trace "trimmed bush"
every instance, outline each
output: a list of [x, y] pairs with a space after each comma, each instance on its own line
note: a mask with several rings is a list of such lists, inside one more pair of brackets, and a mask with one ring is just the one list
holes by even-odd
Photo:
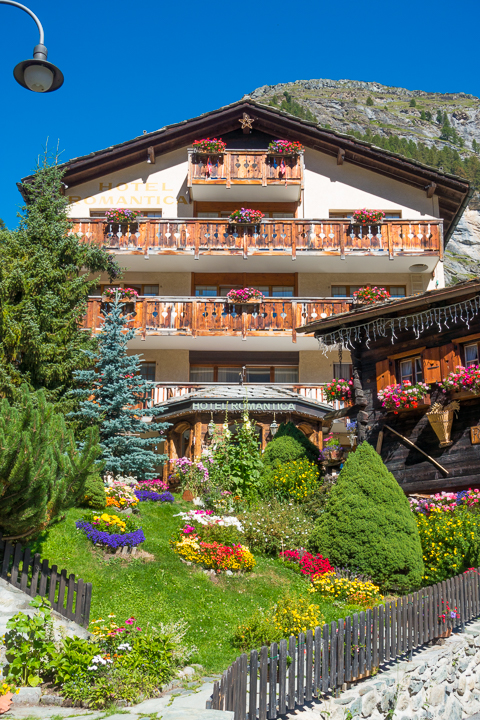
[[420, 586], [424, 570], [420, 540], [415, 517], [402, 490], [371, 445], [364, 441], [355, 453], [349, 455], [335, 485], [331, 491], [325, 511], [318, 521], [310, 539], [311, 548], [327, 556], [334, 566], [345, 566], [370, 575], [382, 588], [403, 591]]
[[[290, 437], [297, 441], [304, 448], [304, 457], [313, 462], [318, 462], [320, 453], [319, 448], [306, 437], [291, 421], [287, 423], [282, 423], [279, 427], [274, 439], [267, 445], [267, 449], [272, 443], [280, 441], [279, 440], [284, 437]], [[298, 459], [296, 458], [288, 458], [291, 460]]]
[[102, 510], [106, 508], [106, 495], [104, 482], [98, 473], [93, 473], [87, 477], [85, 485], [85, 494], [84, 499], [81, 503], [81, 507], [88, 507], [97, 510]]
[[277, 439], [276, 437], [268, 443], [263, 454], [262, 459], [265, 466], [273, 466], [280, 465], [287, 462], [291, 462], [305, 457], [305, 452], [303, 446], [298, 441], [288, 436], [284, 436]]

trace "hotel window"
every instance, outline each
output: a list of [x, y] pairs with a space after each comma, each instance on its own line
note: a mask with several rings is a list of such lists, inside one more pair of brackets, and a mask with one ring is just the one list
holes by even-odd
[[270, 383], [270, 367], [246, 367], [246, 383]]
[[352, 376], [352, 365], [347, 363], [333, 363], [333, 375], [334, 379], [340, 379], [349, 380]]
[[465, 360], [465, 367], [477, 366], [479, 364], [479, 360], [478, 343], [474, 343], [476, 344], [472, 344], [464, 346]]
[[[350, 219], [356, 211], [354, 210], [330, 210], [329, 213], [329, 219]], [[401, 211], [388, 211], [384, 211], [385, 215], [385, 220], [392, 219], [402, 219]]]
[[[138, 210], [135, 208], [129, 208], [138, 212], [140, 217], [158, 218], [162, 218], [162, 210], [154, 210], [156, 211], [148, 210]], [[117, 208], [106, 208], [105, 210], [97, 211], [90, 210], [90, 218], [104, 218], [107, 210], [113, 210]]]
[[241, 378], [242, 369], [241, 365], [236, 367], [218, 367], [217, 370], [218, 374], [217, 381], [223, 383], [239, 383]]
[[[226, 297], [229, 291], [233, 289], [242, 289], [244, 285], [237, 283], [226, 285], [195, 285], [195, 296], [200, 297]], [[265, 297], [280, 298], [294, 297], [294, 285], [258, 285], [248, 282], [246, 286], [259, 290]]]
[[216, 297], [218, 293], [218, 289], [217, 286], [195, 286], [195, 296], [200, 297]]
[[[197, 212], [196, 217], [200, 219], [215, 219], [219, 218], [224, 219], [228, 219], [233, 211], [234, 210], [220, 210], [218, 211], [210, 211], [206, 212], [202, 211]], [[278, 211], [280, 212], [266, 211], [262, 211], [266, 219], [295, 219], [295, 212], [286, 212]]]
[[210, 367], [190, 366], [190, 381], [199, 383], [204, 382], [214, 382], [215, 380], [214, 375], [215, 369], [214, 367]]
[[[282, 383], [291, 384], [298, 383], [298, 367], [294, 366], [247, 366], [245, 368], [245, 382], [262, 384], [273, 383]], [[243, 370], [241, 366], [200, 366], [190, 365], [190, 381], [199, 383], [206, 382], [215, 382], [236, 384], [240, 383]]]
[[101, 287], [101, 292], [108, 288], [117, 287], [121, 287], [130, 288], [137, 291], [139, 296], [154, 297], [159, 295], [159, 285], [147, 285], [131, 284], [125, 281], [122, 286], [106, 284]]
[[406, 297], [406, 286], [392, 286], [373, 283], [367, 281], [361, 285], [347, 286], [332, 286], [331, 291], [331, 297], [353, 297], [353, 293], [363, 287], [370, 286], [384, 287], [390, 294], [394, 298]]
[[140, 373], [145, 381], [153, 382], [155, 381], [156, 363], [154, 362], [142, 362], [140, 366]]
[[413, 384], [423, 381], [423, 369], [421, 357], [415, 357], [399, 361], [399, 368], [400, 382], [410, 381]]
[[298, 383], [298, 367], [274, 367], [274, 381], [277, 383]]

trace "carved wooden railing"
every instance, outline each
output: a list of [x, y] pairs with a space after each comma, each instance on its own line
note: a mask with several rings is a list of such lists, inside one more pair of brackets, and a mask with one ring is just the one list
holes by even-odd
[[299, 253], [342, 257], [357, 255], [368, 255], [386, 257], [428, 255], [443, 257], [443, 228], [441, 220], [420, 221], [394, 220], [370, 226], [352, 225], [346, 220], [268, 219], [255, 226], [232, 225], [226, 219], [175, 219], [139, 218], [136, 223], [122, 224], [105, 223], [102, 218], [72, 219], [72, 232], [78, 233], [85, 242], [90, 242], [114, 252], [141, 254], [193, 255], [196, 259], [201, 255], [239, 255], [245, 257], [259, 255], [286, 255], [295, 259]]
[[[139, 298], [135, 303], [127, 303], [126, 310], [131, 314], [128, 325], [144, 338], [148, 335], [233, 336], [291, 336], [293, 342], [297, 342], [295, 328], [321, 318], [348, 311], [351, 307], [351, 299], [343, 298], [265, 298], [262, 302], [245, 305], [229, 303], [223, 298], [159, 297]], [[88, 302], [87, 313], [84, 319], [83, 327], [97, 332], [102, 326], [102, 298], [90, 298]]]
[[296, 185], [301, 187], [303, 182], [303, 153], [287, 156], [271, 155], [265, 152], [246, 150], [227, 151], [220, 154], [208, 154], [198, 153], [190, 150], [188, 160], [188, 188], [197, 185], [225, 185], [226, 189], [234, 185], [260, 185], [265, 187], [272, 185]]

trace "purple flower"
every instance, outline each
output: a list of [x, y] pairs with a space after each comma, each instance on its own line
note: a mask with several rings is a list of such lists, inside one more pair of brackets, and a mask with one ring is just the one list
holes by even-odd
[[99, 543], [107, 546], [113, 549], [124, 546], [134, 547], [146, 541], [142, 527], [133, 532], [120, 534], [110, 534], [106, 532], [97, 530], [89, 523], [80, 519], [76, 523], [77, 529], [81, 529], [90, 540], [94, 543]]
[[157, 493], [153, 491], [145, 490], [134, 490], [135, 494], [140, 502], [149, 500], [153, 501], [168, 502], [174, 502], [174, 497], [171, 493], [167, 491], [161, 494]]

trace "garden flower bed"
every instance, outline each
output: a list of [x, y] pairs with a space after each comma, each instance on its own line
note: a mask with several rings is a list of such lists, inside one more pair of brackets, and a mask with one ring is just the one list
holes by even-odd
[[146, 540], [142, 528], [138, 527], [136, 523], [133, 519], [128, 517], [124, 520], [115, 515], [108, 515], [106, 512], [99, 516], [91, 513], [82, 519], [76, 522], [77, 529], [82, 530], [89, 540], [96, 545], [99, 545], [110, 551], [117, 551], [122, 548], [135, 548]]
[[172, 546], [175, 552], [185, 561], [193, 564], [200, 565], [206, 569], [212, 569], [218, 572], [224, 571], [237, 572], [245, 572], [250, 571], [254, 568], [256, 563], [254, 557], [247, 548], [241, 545], [232, 546], [228, 546], [215, 542], [211, 543], [207, 543], [200, 540], [197, 535], [193, 534], [184, 538], [177, 542], [172, 542]]
[[136, 508], [138, 503], [138, 499], [132, 487], [125, 483], [120, 481], [114, 481], [112, 485], [105, 488], [106, 498], [106, 504], [107, 508], [113, 507], [122, 510], [130, 508]]
[[383, 602], [383, 598], [380, 592], [380, 588], [370, 581], [357, 578], [351, 579], [337, 575], [335, 571], [323, 573], [312, 576], [312, 584], [310, 588], [310, 593], [317, 593], [324, 597], [328, 597], [338, 601], [345, 601], [352, 604], [371, 608], [375, 605]]
[[149, 501], [160, 502], [167, 502], [172, 503], [175, 501], [174, 497], [171, 493], [167, 491], [162, 493], [161, 494], [151, 490], [144, 489], [138, 490], [137, 488], [134, 492], [139, 502]]
[[319, 554], [315, 556], [303, 549], [297, 550], [291, 550], [280, 552], [280, 558], [289, 564], [291, 564], [298, 567], [302, 575], [312, 578], [317, 575], [321, 575], [334, 570], [328, 559]]

